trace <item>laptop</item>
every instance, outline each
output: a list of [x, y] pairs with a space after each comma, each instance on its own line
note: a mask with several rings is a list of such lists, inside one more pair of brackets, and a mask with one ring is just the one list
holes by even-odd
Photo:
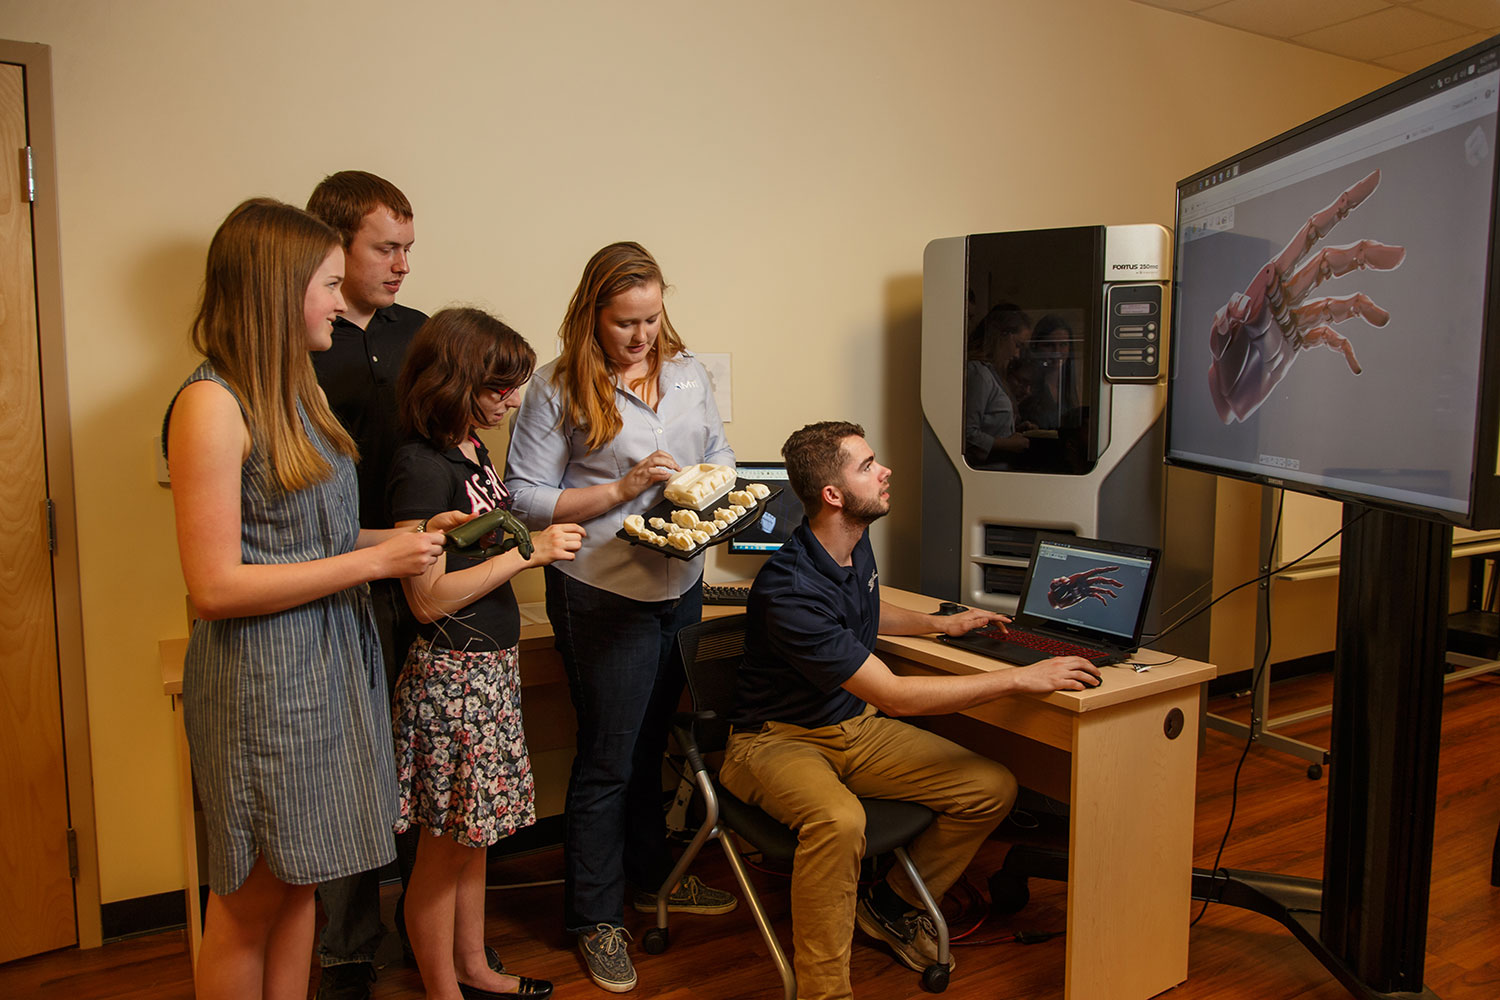
[[1031, 664], [1058, 655], [1080, 655], [1101, 665], [1123, 661], [1140, 645], [1160, 555], [1154, 548], [1065, 535], [1037, 534], [1013, 623], [1005, 634], [996, 626], [988, 626], [958, 637], [940, 637], [949, 644], [1017, 665]]

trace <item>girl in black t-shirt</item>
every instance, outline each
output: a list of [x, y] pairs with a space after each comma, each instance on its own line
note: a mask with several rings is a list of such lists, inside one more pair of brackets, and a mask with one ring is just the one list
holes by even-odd
[[[533, 780], [522, 725], [517, 649], [520, 619], [509, 579], [526, 567], [573, 559], [582, 542], [582, 527], [558, 523], [531, 536], [534, 550], [529, 562], [515, 548], [485, 560], [449, 552], [424, 574], [404, 581], [406, 596], [423, 630], [408, 654], [394, 697], [393, 716], [400, 803], [397, 833], [417, 824], [433, 835], [421, 837], [404, 907], [406, 928], [428, 993], [442, 992], [440, 984], [456, 982], [493, 993], [538, 999], [551, 995], [551, 983], [510, 975], [484, 943], [485, 848], [535, 820]], [[518, 333], [480, 309], [440, 310], [423, 325], [411, 344], [398, 384], [401, 417], [414, 440], [398, 449], [392, 465], [388, 499], [397, 525], [421, 528], [426, 518], [452, 508], [478, 514], [510, 505], [510, 497], [475, 431], [499, 426], [519, 403], [519, 391], [532, 372], [536, 355]]]

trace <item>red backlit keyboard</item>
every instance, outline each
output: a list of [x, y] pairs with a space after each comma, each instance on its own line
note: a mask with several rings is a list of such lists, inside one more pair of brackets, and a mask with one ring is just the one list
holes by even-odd
[[1050, 656], [1077, 656], [1090, 659], [1108, 654], [1105, 650], [1080, 645], [1034, 633], [1012, 630], [1002, 636], [996, 636], [1003, 641], [1045, 652]]
[[1026, 663], [1057, 656], [1080, 656], [1099, 665], [1117, 662], [1122, 658], [1099, 648], [1085, 646], [1035, 633], [1012, 629], [1007, 631], [990, 624], [949, 642], [987, 655], [1011, 662]]

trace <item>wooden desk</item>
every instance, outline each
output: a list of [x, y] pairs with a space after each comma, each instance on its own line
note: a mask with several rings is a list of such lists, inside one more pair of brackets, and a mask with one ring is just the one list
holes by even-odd
[[[1140, 674], [1123, 667], [1104, 668], [1104, 682], [1093, 690], [1001, 699], [934, 722], [934, 728], [1006, 764], [1023, 784], [1070, 804], [1064, 997], [1068, 1000], [1146, 1000], [1187, 979], [1196, 773], [1201, 685], [1216, 675], [1213, 665], [1177, 658]], [[879, 637], [876, 650], [894, 671], [916, 674], [956, 674], [1014, 668], [924, 637]], [[914, 610], [933, 611], [937, 601], [893, 588], [881, 588], [884, 601]], [[1140, 660], [1168, 659], [1167, 655], [1143, 650]]]

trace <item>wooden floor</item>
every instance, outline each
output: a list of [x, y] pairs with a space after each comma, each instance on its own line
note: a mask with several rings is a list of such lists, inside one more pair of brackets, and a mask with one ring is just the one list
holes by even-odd
[[[1500, 675], [1487, 675], [1450, 685], [1446, 698], [1425, 981], [1442, 1000], [1494, 1000], [1500, 996], [1500, 890], [1489, 886], [1491, 853], [1500, 819]], [[1349, 995], [1278, 923], [1247, 912], [1212, 906], [1191, 932], [1189, 979], [1167, 995], [1176, 1000], [1341, 1000]], [[946, 996], [954, 1000], [1062, 997], [1063, 938], [1026, 946], [1011, 940], [1017, 931], [1062, 931], [1064, 924], [1064, 886], [1033, 880], [1031, 905], [1018, 916], [980, 920], [985, 903], [956, 890], [947, 901], [955, 934], [966, 934], [955, 953], [959, 965]], [[1327, 781], [1308, 781], [1305, 762], [1256, 746], [1243, 769], [1235, 826], [1221, 864], [1229, 867], [1320, 878]], [[87, 1000], [109, 997], [175, 1000], [193, 995], [182, 930], [117, 942], [91, 951], [65, 950], [0, 966], [0, 997]], [[679, 1000], [774, 1000], [780, 986], [748, 914], [743, 909], [723, 917], [684, 917], [674, 924], [673, 946], [659, 957], [636, 953], [640, 983], [634, 995]], [[512, 969], [557, 983], [556, 998], [597, 1000], [606, 995], [588, 982], [561, 929], [560, 890], [547, 886], [491, 892], [489, 938]], [[1210, 730], [1199, 768], [1195, 858], [1200, 867], [1211, 865], [1229, 814], [1231, 780], [1243, 743]], [[867, 1000], [924, 996], [914, 975], [861, 937], [853, 950], [855, 994]], [[515, 884], [560, 876], [559, 850], [492, 864], [492, 880]], [[1327, 676], [1277, 683], [1272, 715], [1280, 716], [1328, 701]], [[387, 1000], [421, 997], [420, 977], [397, 957], [382, 969], [373, 996]], [[767, 873], [756, 878], [784, 942], [790, 939], [785, 878]], [[969, 869], [975, 895], [984, 896], [987, 877], [1003, 860], [1006, 844], [992, 840]], [[723, 887], [732, 883], [718, 850], [711, 844], [697, 871]], [[1285, 731], [1326, 747], [1325, 717]], [[1248, 706], [1229, 697], [1214, 699], [1210, 711], [1243, 718]], [[650, 925], [646, 917], [632, 914], [626, 920], [637, 935]], [[387, 917], [395, 898], [387, 889]]]

